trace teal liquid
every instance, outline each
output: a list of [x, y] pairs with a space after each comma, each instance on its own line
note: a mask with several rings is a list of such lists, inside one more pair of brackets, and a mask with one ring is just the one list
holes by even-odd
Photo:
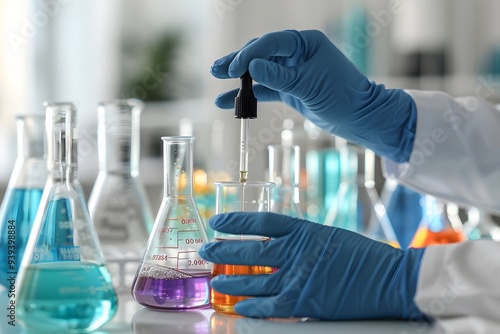
[[19, 296], [17, 300], [17, 314], [19, 319], [26, 327], [43, 332], [85, 332], [94, 330], [109, 321], [117, 311], [117, 296], [111, 284], [111, 278], [105, 266], [76, 261], [74, 262], [64, 262], [44, 263], [30, 266], [25, 269], [19, 292]]
[[8, 278], [17, 274], [24, 251], [26, 246], [27, 240], [32, 228], [34, 219], [40, 203], [43, 189], [28, 189], [15, 188], [7, 190], [4, 199], [2, 214], [0, 222], [0, 285], [9, 286]]
[[69, 198], [60, 198], [58, 199], [49, 201], [47, 207], [45, 215], [41, 226], [33, 255], [31, 259], [31, 263], [53, 262], [64, 261], [80, 261], [80, 247], [74, 244], [73, 234], [74, 220], [71, 202]]

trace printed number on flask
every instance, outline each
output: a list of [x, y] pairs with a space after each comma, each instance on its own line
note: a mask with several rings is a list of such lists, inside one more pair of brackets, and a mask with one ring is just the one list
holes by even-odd
[[201, 238], [195, 238], [197, 239], [192, 238], [189, 238], [185, 239], [186, 244], [198, 244], [203, 243], [203, 239]]
[[191, 266], [205, 265], [209, 264], [209, 262], [205, 260], [201, 260], [201, 259], [199, 260], [188, 260], [188, 265]]

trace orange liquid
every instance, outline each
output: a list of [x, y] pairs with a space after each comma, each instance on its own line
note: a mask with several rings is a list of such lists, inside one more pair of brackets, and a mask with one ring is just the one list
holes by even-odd
[[463, 233], [452, 228], [447, 228], [441, 231], [437, 232], [432, 231], [425, 227], [420, 227], [417, 231], [409, 247], [420, 248], [425, 247], [431, 245], [446, 244], [460, 242], [466, 239]]
[[[251, 275], [270, 274], [276, 271], [276, 268], [265, 266], [230, 265], [228, 264], [218, 264], [212, 263], [212, 278], [220, 274], [231, 275]], [[234, 305], [238, 302], [248, 298], [245, 296], [236, 296], [219, 293], [212, 289], [211, 290], [211, 303], [214, 310], [220, 313], [227, 314], [236, 314], [234, 311]], [[257, 240], [266, 241], [270, 238], [258, 238], [254, 239], [246, 239], [249, 240]], [[229, 240], [221, 238], [215, 238], [216, 241]]]
[[[273, 267], [261, 266], [232, 265], [223, 264], [213, 264], [212, 274], [212, 278], [220, 274], [231, 275], [246, 275], [269, 274], [273, 273], [275, 271]], [[248, 298], [245, 296], [236, 296], [219, 293], [212, 289], [211, 290], [211, 300], [212, 308], [219, 313], [230, 314], [235, 314], [233, 307], [238, 302]]]

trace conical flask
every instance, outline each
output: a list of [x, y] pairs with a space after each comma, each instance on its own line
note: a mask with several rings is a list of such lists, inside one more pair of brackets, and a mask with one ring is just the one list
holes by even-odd
[[396, 235], [398, 242], [403, 249], [407, 248], [412, 240], [417, 230], [422, 219], [422, 208], [421, 203], [423, 196], [420, 194], [398, 183], [396, 179], [390, 179], [390, 178], [385, 181], [381, 196], [386, 207], [387, 215]]
[[44, 151], [44, 115], [20, 115], [16, 117], [17, 123], [17, 157], [0, 209], [0, 250], [0, 284], [8, 288], [13, 287], [15, 280], [39, 204], [47, 177], [47, 170]]
[[472, 240], [478, 240], [483, 239], [500, 241], [500, 226], [493, 220], [491, 215], [485, 211], [475, 207], [470, 207], [467, 212], [468, 218], [464, 225], [464, 232], [467, 237]]
[[89, 198], [89, 211], [100, 241], [106, 262], [116, 288], [130, 287], [144, 250], [153, 224], [153, 220], [148, 199], [139, 176], [140, 128], [140, 116], [143, 106], [141, 101], [134, 99], [101, 102], [98, 107], [99, 172]]
[[417, 231], [410, 244], [410, 247], [415, 248], [425, 247], [430, 245], [454, 243], [466, 240], [462, 226], [453, 225], [446, 213], [444, 203], [440, 200], [430, 195], [425, 195], [423, 205], [423, 217], [420, 223]]
[[338, 163], [339, 161], [340, 183], [337, 192], [328, 209], [324, 221], [323, 225], [337, 227], [357, 232], [361, 232], [358, 223], [358, 192], [357, 180], [358, 166], [358, 157], [356, 152], [348, 148], [347, 143], [339, 146], [338, 150], [339, 154]]
[[76, 126], [76, 106], [72, 103], [46, 103], [46, 119], [48, 150], [47, 161], [49, 174], [25, 253], [20, 267], [18, 284], [17, 313], [19, 320], [28, 328], [46, 332], [66, 332], [91, 331], [101, 326], [113, 317], [117, 308], [117, 296], [111, 284], [109, 273], [105, 266], [97, 236], [90, 218], [78, 178]]
[[299, 181], [300, 163], [300, 148], [296, 145], [268, 145], [269, 161], [269, 175], [270, 181], [276, 184], [272, 192], [271, 201], [271, 212], [273, 212], [300, 218], [304, 218], [300, 205]]
[[132, 288], [132, 295], [138, 303], [149, 308], [158, 309], [181, 309], [201, 307], [209, 304], [210, 294], [209, 282], [211, 274], [210, 264], [199, 256], [197, 250], [208, 240], [206, 232], [193, 196], [193, 155], [192, 148], [194, 137], [190, 136], [180, 136], [176, 137], [162, 137], [164, 152], [164, 196], [149, 239], [146, 250], [137, 271]]
[[399, 247], [395, 234], [386, 212], [385, 207], [382, 203], [375, 187], [375, 155], [373, 151], [350, 144], [345, 143], [339, 147], [340, 159], [341, 182], [335, 199], [325, 219], [325, 225], [343, 228], [363, 234], [376, 240], [390, 244], [395, 247]]

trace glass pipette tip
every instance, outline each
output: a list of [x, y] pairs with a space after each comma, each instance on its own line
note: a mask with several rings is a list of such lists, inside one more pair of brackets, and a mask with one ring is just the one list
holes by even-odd
[[241, 118], [240, 146], [240, 180], [239, 178], [240, 183], [246, 183], [248, 174], [248, 140], [249, 122], [249, 118]]

